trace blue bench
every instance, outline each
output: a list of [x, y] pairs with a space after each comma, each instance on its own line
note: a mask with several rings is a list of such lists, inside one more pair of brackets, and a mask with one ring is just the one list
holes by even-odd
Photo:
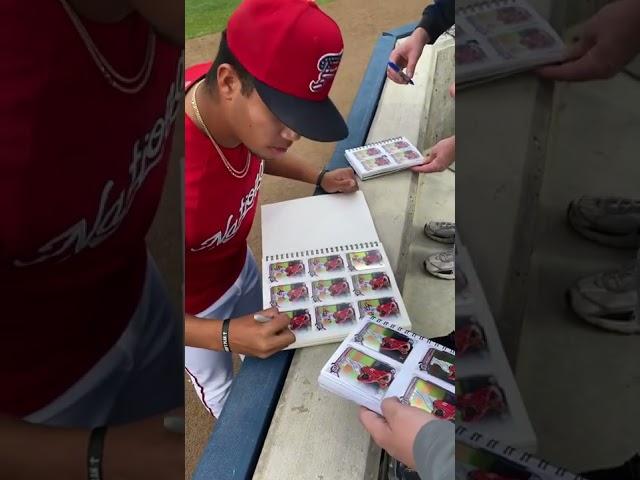
[[[284, 351], [265, 360], [249, 358], [245, 360], [233, 383], [225, 408], [216, 424], [194, 474], [194, 480], [250, 480], [257, 464], [266, 435], [294, 354], [294, 351]], [[343, 151], [364, 144], [374, 117], [385, 80], [387, 60], [398, 39], [410, 35], [416, 25], [409, 24], [381, 35], [373, 51], [364, 77], [348, 117], [349, 137], [338, 143], [331, 159], [327, 165], [328, 170], [347, 166]], [[316, 194], [324, 193], [316, 190]]]

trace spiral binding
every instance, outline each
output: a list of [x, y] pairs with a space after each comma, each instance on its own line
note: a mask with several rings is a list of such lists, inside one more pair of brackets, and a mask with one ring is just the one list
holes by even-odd
[[344, 153], [351, 152], [356, 152], [364, 150], [376, 146], [380, 146], [390, 144], [400, 140], [407, 141], [405, 137], [399, 136], [395, 137], [376, 142], [367, 144], [359, 147], [348, 149]]
[[284, 260], [290, 260], [299, 259], [302, 257], [308, 257], [312, 256], [336, 254], [342, 252], [367, 249], [371, 248], [380, 247], [380, 241], [371, 241], [369, 242], [365, 242], [341, 245], [334, 246], [315, 249], [288, 252], [265, 256], [265, 260], [268, 262]]
[[[464, 442], [469, 440], [477, 445], [476, 446], [493, 452], [502, 457], [507, 457], [516, 462], [537, 470], [552, 474], [555, 478], [571, 480], [585, 480], [582, 476], [572, 473], [561, 467], [557, 467], [529, 453], [522, 451], [510, 446], [502, 446], [499, 441], [485, 437], [484, 435], [477, 432], [473, 432], [466, 427], [462, 426], [456, 426], [455, 432], [458, 439]], [[487, 441], [482, 441], [484, 437]]]
[[387, 327], [387, 326], [398, 332], [414, 339], [425, 341], [428, 345], [437, 347], [444, 351], [455, 355], [454, 351], [439, 344], [429, 339], [410, 330], [406, 329], [391, 322], [387, 321], [377, 320], [380, 325]]
[[386, 327], [390, 327], [395, 330], [399, 333], [403, 334], [408, 337], [416, 339], [423, 340], [430, 342], [430, 340], [414, 332], [407, 329], [401, 327], [391, 322], [387, 321], [381, 321], [381, 324]]
[[462, 14], [467, 15], [484, 11], [497, 9], [502, 6], [506, 6], [515, 4], [519, 3], [518, 0], [478, 0], [480, 1], [473, 2], [468, 5], [460, 6], [455, 9], [457, 14]]

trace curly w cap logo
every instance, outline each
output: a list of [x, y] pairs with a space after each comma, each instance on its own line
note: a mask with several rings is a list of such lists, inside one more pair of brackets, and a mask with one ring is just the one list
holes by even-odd
[[338, 53], [329, 53], [324, 55], [318, 60], [317, 67], [319, 73], [317, 79], [311, 81], [308, 88], [314, 93], [316, 93], [323, 89], [335, 76], [342, 57], [342, 51]]

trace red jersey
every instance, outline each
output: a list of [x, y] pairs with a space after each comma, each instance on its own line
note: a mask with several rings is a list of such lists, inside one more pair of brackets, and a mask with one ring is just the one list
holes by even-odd
[[[0, 238], [0, 294], [1, 300], [0, 373], [7, 386], [0, 397], [0, 412], [22, 417], [49, 404], [82, 377], [114, 344], [125, 329], [141, 297], [146, 267], [145, 237], [156, 211], [162, 191], [171, 143], [174, 120], [180, 105], [183, 74], [181, 50], [157, 37], [150, 79], [138, 94], [124, 94], [107, 82], [60, 2], [11, 0], [0, 5], [4, 25], [0, 31]], [[112, 67], [126, 76], [134, 76], [144, 63], [150, 26], [141, 16], [134, 14], [117, 23], [105, 24], [82, 20], [94, 42]]]
[[[210, 306], [228, 290], [238, 277], [244, 265], [247, 249], [247, 239], [255, 216], [259, 189], [263, 173], [263, 161], [252, 153], [247, 174], [241, 179], [234, 177], [228, 170], [208, 137], [189, 116], [185, 115], [185, 311], [190, 314], [197, 314]], [[229, 162], [237, 170], [243, 170], [249, 150], [242, 144], [235, 148], [220, 148]], [[202, 64], [187, 69], [185, 73], [185, 91], [208, 72], [210, 64]]]

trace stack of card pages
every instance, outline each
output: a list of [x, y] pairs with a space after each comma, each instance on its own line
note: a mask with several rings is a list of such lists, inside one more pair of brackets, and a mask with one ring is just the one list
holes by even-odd
[[406, 327], [410, 326], [409, 318], [384, 249], [379, 239], [363, 194], [359, 191], [352, 194], [320, 195], [262, 206], [263, 254], [262, 264], [263, 278], [263, 302], [265, 308], [276, 307], [290, 317], [290, 328], [296, 336], [296, 341], [288, 348], [294, 348], [342, 341], [362, 318], [385, 320]]
[[458, 405], [461, 409], [458, 425], [462, 425], [513, 446], [535, 451], [536, 445], [536, 438], [514, 377], [503, 348], [494, 319], [489, 308], [481, 285], [467, 250], [458, 235], [456, 249], [456, 310], [455, 339], [457, 360], [456, 365], [458, 376], [456, 383]]
[[519, 479], [544, 480], [579, 480], [585, 478], [568, 471], [564, 468], [555, 466], [526, 452], [504, 444], [494, 439], [468, 429], [460, 425], [456, 428], [455, 465], [455, 480], [496, 480]]
[[345, 157], [356, 173], [363, 180], [399, 171], [424, 163], [425, 159], [415, 146], [406, 137], [396, 137], [377, 142], [351, 149], [345, 150]]
[[456, 7], [456, 81], [459, 86], [489, 80], [550, 63], [557, 62], [567, 57], [567, 49], [563, 41], [544, 18], [524, 0], [458, 0]]
[[416, 407], [446, 420], [454, 421], [456, 416], [455, 380], [456, 373], [454, 352], [413, 332], [372, 316], [363, 319], [343, 342], [321, 371], [318, 381], [323, 388], [381, 414], [381, 401], [387, 397], [397, 396], [402, 403]]

